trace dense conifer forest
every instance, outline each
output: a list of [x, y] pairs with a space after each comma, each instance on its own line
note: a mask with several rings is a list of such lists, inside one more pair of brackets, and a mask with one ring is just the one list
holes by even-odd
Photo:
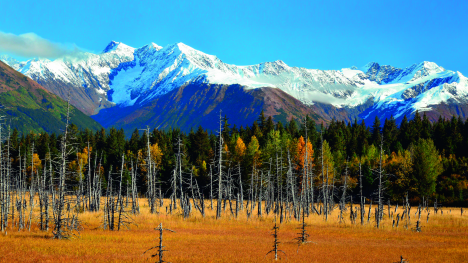
[[[199, 127], [186, 134], [177, 129], [163, 130], [145, 128], [134, 131], [130, 138], [126, 138], [123, 130], [111, 129], [107, 131], [103, 129], [95, 133], [88, 130], [79, 130], [74, 124], [68, 129], [70, 146], [67, 167], [71, 172], [68, 183], [74, 185], [87, 178], [88, 170], [98, 171], [101, 190], [105, 191], [110, 177], [118, 181], [122, 173], [123, 189], [134, 189], [143, 197], [148, 191], [148, 155], [150, 155], [154, 175], [153, 182], [166, 198], [172, 193], [175, 170], [179, 170], [185, 179], [177, 187], [189, 189], [195, 180], [205, 198], [213, 198], [214, 178], [220, 168], [247, 197], [251, 182], [259, 180], [259, 170], [264, 174], [276, 174], [280, 176], [279, 183], [284, 183], [289, 163], [298, 186], [306, 169], [315, 175], [312, 183], [318, 187], [324, 183], [325, 173], [337, 188], [343, 185], [343, 174], [349, 173], [348, 187], [352, 196], [357, 196], [359, 189], [359, 176], [362, 175], [362, 187], [364, 196], [371, 199], [378, 187], [378, 173], [380, 153], [382, 148], [382, 170], [385, 174], [385, 198], [393, 202], [403, 200], [407, 193], [411, 202], [416, 203], [426, 200], [446, 205], [468, 205], [468, 122], [460, 118], [441, 119], [432, 124], [426, 116], [418, 113], [409, 122], [405, 116], [399, 127], [393, 118], [384, 120], [383, 126], [377, 117], [371, 128], [361, 122], [347, 123], [340, 121], [333, 121], [327, 126], [317, 124], [308, 117], [300, 122], [293, 120], [287, 123], [274, 123], [271, 117], [266, 118], [262, 112], [257, 121], [248, 127], [238, 127], [229, 124], [229, 117], [220, 118], [221, 139], [216, 131], [212, 132]], [[59, 156], [63, 134], [20, 134], [14, 129], [8, 139], [4, 140], [2, 152], [11, 158], [12, 173], [19, 173], [21, 165], [26, 168], [26, 176], [31, 178], [31, 171], [37, 175], [45, 172], [51, 156]], [[3, 125], [3, 137], [7, 132], [7, 128]], [[221, 158], [222, 162], [221, 169], [217, 163]], [[307, 155], [305, 144], [307, 137]]]

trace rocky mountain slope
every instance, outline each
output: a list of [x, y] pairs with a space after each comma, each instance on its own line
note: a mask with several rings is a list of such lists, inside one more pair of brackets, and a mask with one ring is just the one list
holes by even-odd
[[[294, 105], [300, 104], [313, 112], [316, 120], [326, 122], [333, 118], [348, 120], [356, 118], [363, 119], [370, 124], [376, 116], [383, 118], [393, 116], [399, 120], [405, 115], [411, 116], [416, 110], [425, 111], [432, 117], [441, 115], [448, 117], [454, 114], [467, 118], [468, 80], [459, 72], [447, 70], [431, 62], [422, 62], [403, 69], [371, 63], [361, 68], [345, 68], [341, 70], [322, 70], [291, 67], [280, 61], [269, 62], [248, 66], [238, 66], [225, 63], [215, 56], [206, 54], [181, 43], [170, 45], [163, 48], [153, 43], [139, 48], [133, 48], [121, 43], [112, 41], [101, 54], [84, 53], [80, 58], [63, 58], [52, 61], [35, 59], [24, 62], [18, 62], [5, 57], [1, 59], [19, 71], [32, 78], [57, 95], [65, 97], [71, 89], [73, 100], [73, 104], [98, 120], [105, 126], [141, 119], [141, 123], [157, 125], [150, 122], [151, 116], [142, 116], [151, 108], [154, 114], [168, 114], [167, 107], [181, 109], [180, 104], [169, 105], [166, 101], [164, 109], [160, 108], [163, 98], [171, 98], [171, 103], [180, 103], [181, 98], [177, 99], [169, 94], [176, 94], [188, 88], [201, 90], [193, 93], [182, 92], [188, 101], [204, 101], [209, 104], [215, 102], [192, 96], [201, 96], [206, 87], [212, 89], [227, 87], [241, 93], [222, 98], [237, 100], [239, 109], [251, 108], [255, 110], [254, 100], [240, 100], [245, 94], [266, 93], [276, 90], [275, 94], [288, 94], [291, 99], [295, 99]], [[274, 104], [274, 115], [278, 120], [282, 110], [289, 117], [298, 115], [279, 104]], [[189, 112], [205, 112], [203, 108], [210, 105], [193, 104]], [[182, 112], [173, 110], [170, 116], [158, 118], [182, 119]], [[241, 123], [250, 116], [240, 117], [241, 111], [233, 112], [235, 122]], [[200, 120], [192, 125], [204, 123], [204, 120]], [[182, 126], [190, 124], [181, 122], [176, 124]], [[223, 103], [215, 104], [223, 109]]]
[[[4, 123], [12, 128], [16, 128], [21, 132], [28, 133], [32, 131], [37, 133], [44, 132], [50, 132], [61, 133], [65, 126], [67, 110], [67, 102], [44, 88], [30, 78], [23, 75], [7, 65], [0, 61], [0, 114]], [[101, 125], [71, 105], [70, 110], [70, 121], [82, 129], [88, 128], [94, 131], [102, 128]]]

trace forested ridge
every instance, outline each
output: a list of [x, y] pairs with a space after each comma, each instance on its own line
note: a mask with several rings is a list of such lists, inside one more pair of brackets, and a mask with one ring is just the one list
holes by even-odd
[[[181, 172], [193, 176], [205, 196], [209, 199], [213, 187], [211, 179], [216, 171], [218, 155], [221, 151], [223, 162], [222, 168], [229, 177], [240, 174], [245, 190], [250, 183], [253, 174], [262, 171], [286, 176], [288, 156], [298, 185], [301, 180], [305, 164], [309, 166], [311, 173], [317, 175], [328, 173], [337, 187], [343, 184], [343, 174], [348, 170], [351, 193], [357, 196], [360, 166], [361, 170], [364, 196], [371, 199], [378, 184], [375, 170], [379, 164], [380, 145], [382, 148], [382, 165], [385, 176], [385, 198], [394, 201], [402, 200], [407, 192], [412, 202], [420, 202], [423, 197], [447, 205], [461, 204], [466, 205], [468, 200], [468, 122], [460, 118], [440, 119], [434, 123], [418, 113], [409, 122], [405, 116], [399, 128], [394, 119], [386, 119], [382, 126], [377, 117], [372, 127], [368, 127], [362, 122], [347, 123], [340, 121], [333, 121], [326, 127], [319, 125], [309, 118], [305, 118], [306, 123], [299, 123], [293, 120], [287, 123], [274, 123], [271, 117], [267, 118], [262, 113], [250, 128], [231, 126], [227, 117], [222, 118], [222, 150], [218, 147], [220, 139], [216, 133], [199, 128], [187, 134], [177, 129], [162, 130], [154, 129], [135, 130], [129, 139], [125, 138], [124, 131], [112, 128], [107, 132], [103, 129], [95, 133], [88, 130], [80, 130], [72, 124], [69, 130], [72, 148], [67, 166], [75, 174], [69, 178], [78, 182], [80, 176], [85, 177], [89, 169], [96, 170], [98, 161], [103, 192], [110, 175], [118, 181], [121, 167], [125, 169], [123, 185], [130, 184], [132, 166], [136, 174], [136, 185], [139, 193], [143, 195], [147, 192], [147, 156], [150, 149], [157, 180], [163, 194], [169, 196], [171, 192], [171, 179], [180, 159]], [[59, 156], [62, 134], [20, 134], [14, 129], [11, 133], [9, 155], [12, 160], [13, 171], [19, 171], [20, 159], [25, 158], [22, 163], [31, 164], [32, 155], [36, 173], [40, 174], [49, 156]], [[305, 140], [307, 136], [309, 162], [305, 163]], [[313, 183], [318, 187], [323, 183], [320, 176], [316, 176]], [[26, 170], [30, 174], [32, 169], [30, 165]], [[122, 167], [122, 154], [125, 162]], [[88, 160], [93, 161], [89, 167]]]

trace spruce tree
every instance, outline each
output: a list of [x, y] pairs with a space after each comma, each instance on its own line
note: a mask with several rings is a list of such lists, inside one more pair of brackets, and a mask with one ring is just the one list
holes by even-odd
[[432, 195], [435, 191], [436, 181], [438, 176], [442, 171], [442, 165], [439, 159], [438, 152], [432, 140], [430, 139], [419, 139], [414, 145], [412, 151], [412, 157], [413, 169], [412, 176], [413, 184], [417, 190], [417, 194], [422, 197], [428, 197]]
[[380, 119], [376, 116], [373, 124], [372, 127], [371, 132], [372, 130], [371, 140], [371, 144], [378, 145], [380, 141], [381, 127]]

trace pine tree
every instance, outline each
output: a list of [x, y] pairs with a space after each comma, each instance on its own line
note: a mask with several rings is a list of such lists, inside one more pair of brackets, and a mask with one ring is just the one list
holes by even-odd
[[404, 149], [405, 149], [409, 146], [410, 142], [410, 133], [408, 120], [405, 114], [400, 124], [400, 127], [397, 139], [401, 144]]
[[412, 151], [412, 157], [413, 171], [412, 175], [413, 185], [415, 185], [419, 196], [428, 197], [432, 195], [435, 191], [436, 181], [437, 177], [442, 171], [442, 165], [439, 159], [438, 152], [432, 140], [419, 139], [414, 145]]
[[381, 127], [380, 119], [376, 116], [373, 124], [372, 127], [371, 132], [372, 130], [371, 140], [371, 144], [378, 145], [380, 141], [381, 131]]
[[412, 142], [417, 141], [420, 137], [421, 139], [421, 134], [422, 124], [421, 117], [418, 110], [417, 112], [416, 110], [414, 117], [410, 122], [410, 141]]
[[382, 132], [385, 139], [384, 144], [384, 151], [388, 153], [395, 152], [397, 147], [396, 148], [398, 135], [398, 130], [395, 119], [394, 119], [392, 115], [391, 118], [385, 120]]
[[431, 138], [432, 132], [432, 125], [427, 116], [425, 112], [424, 111], [423, 118], [421, 125], [421, 138], [426, 139], [427, 139]]

